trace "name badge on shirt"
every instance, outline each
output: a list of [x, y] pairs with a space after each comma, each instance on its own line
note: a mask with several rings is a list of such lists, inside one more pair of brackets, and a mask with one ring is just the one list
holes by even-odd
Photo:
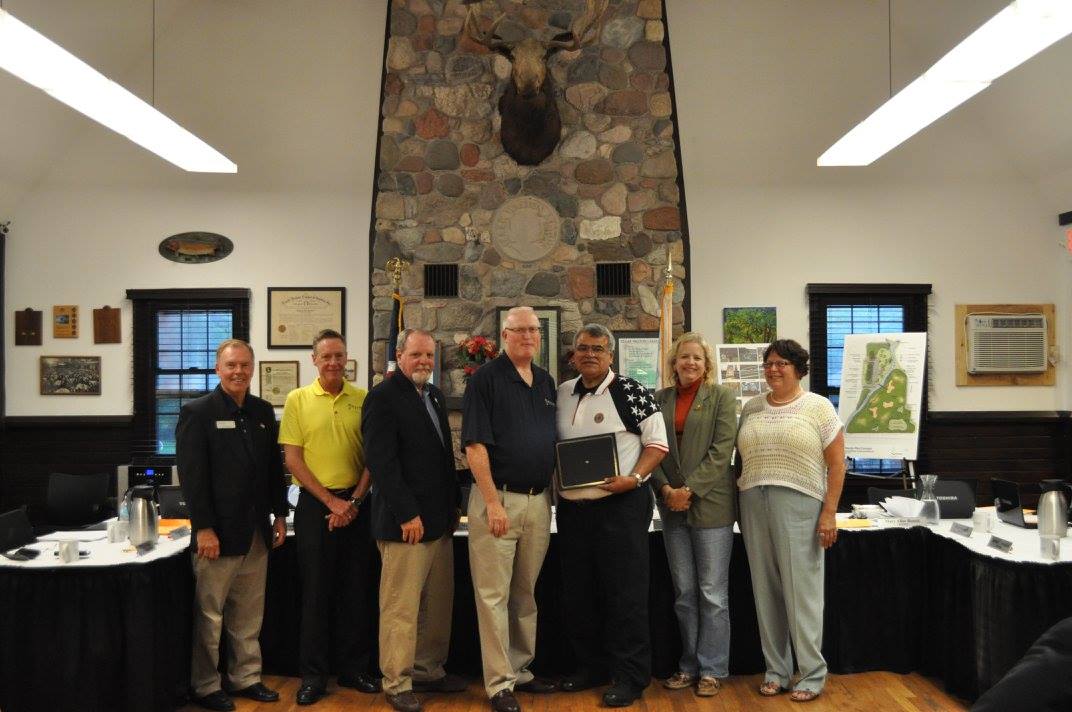
[[230, 420], [217, 420], [216, 425], [217, 429], [235, 429], [236, 425], [234, 421]]

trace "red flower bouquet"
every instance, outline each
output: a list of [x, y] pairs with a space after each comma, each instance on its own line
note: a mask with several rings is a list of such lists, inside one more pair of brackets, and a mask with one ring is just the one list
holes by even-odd
[[470, 376], [482, 365], [487, 361], [494, 358], [498, 355], [498, 348], [495, 342], [483, 336], [474, 336], [467, 339], [458, 346], [459, 353], [462, 358], [464, 371], [466, 377]]

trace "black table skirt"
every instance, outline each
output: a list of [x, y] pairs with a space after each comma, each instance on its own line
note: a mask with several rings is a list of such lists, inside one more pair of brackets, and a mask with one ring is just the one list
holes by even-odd
[[[844, 532], [827, 555], [823, 651], [832, 672], [847, 673], [871, 670], [918, 671], [941, 678], [951, 693], [972, 700], [997, 682], [1044, 630], [1072, 613], [1072, 565], [1016, 564], [974, 554], [956, 542], [917, 528], [869, 532]], [[62, 711], [167, 710], [178, 704], [188, 685], [192, 579], [188, 555], [184, 552], [156, 562], [105, 569], [89, 568], [43, 570], [0, 568], [0, 708], [6, 712]], [[297, 675], [300, 585], [293, 541], [271, 553], [262, 646], [266, 674]], [[561, 627], [561, 581], [556, 540], [554, 536], [536, 589], [540, 610], [535, 671], [549, 676], [571, 672], [575, 663]], [[731, 640], [730, 671], [734, 674], [751, 674], [763, 671], [748, 568], [741, 537], [735, 536], [730, 572]], [[671, 587], [661, 533], [652, 535], [650, 607], [654, 676], [666, 677], [676, 670], [680, 648]], [[455, 539], [455, 600], [449, 670], [476, 678], [480, 673], [480, 658], [466, 539]]]
[[184, 697], [189, 679], [192, 581], [189, 555], [185, 551], [154, 562], [105, 568], [41, 569], [0, 568], [0, 708], [6, 712], [105, 712], [173, 709]]

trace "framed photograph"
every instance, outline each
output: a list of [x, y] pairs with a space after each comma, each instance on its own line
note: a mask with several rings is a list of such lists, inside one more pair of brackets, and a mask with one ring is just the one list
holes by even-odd
[[283, 407], [290, 391], [299, 387], [299, 376], [300, 370], [299, 361], [260, 361], [259, 366], [259, 387], [260, 397], [276, 407]]
[[660, 387], [659, 379], [660, 341], [658, 331], [621, 331], [614, 334], [617, 342], [612, 367], [615, 372], [634, 379], [653, 392]]
[[101, 395], [101, 356], [40, 356], [40, 395]]
[[776, 339], [777, 330], [776, 307], [724, 307], [723, 312], [723, 337], [726, 344], [768, 343]]
[[[559, 368], [560, 307], [533, 307], [540, 324], [540, 349], [533, 361], [538, 365], [547, 370], [558, 384]], [[505, 319], [511, 307], [500, 307], [497, 314], [498, 318], [497, 323], [498, 327], [496, 336], [501, 348], [506, 344], [502, 339], [502, 335]]]
[[354, 359], [350, 359], [346, 361], [344, 369], [344, 379], [350, 382], [356, 382], [357, 376], [357, 361]]
[[289, 287], [268, 287], [268, 348], [311, 348], [312, 341], [316, 334], [324, 329], [334, 329], [345, 337], [345, 287], [321, 287], [311, 288]]

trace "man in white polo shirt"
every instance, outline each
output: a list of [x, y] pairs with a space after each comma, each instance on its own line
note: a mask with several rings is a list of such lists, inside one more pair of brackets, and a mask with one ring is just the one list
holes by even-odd
[[580, 669], [560, 684], [562, 691], [577, 691], [611, 681], [602, 701], [609, 707], [629, 706], [639, 698], [651, 679], [651, 659], [648, 611], [649, 562], [648, 531], [654, 502], [646, 480], [668, 451], [664, 420], [649, 390], [635, 380], [617, 375], [610, 369], [615, 344], [612, 332], [601, 324], [587, 324], [575, 336], [573, 363], [581, 375], [560, 385], [557, 396], [557, 420], [559, 439], [614, 433], [620, 474], [607, 477], [602, 485], [560, 491], [556, 517], [563, 574], [564, 604], [567, 629]]

